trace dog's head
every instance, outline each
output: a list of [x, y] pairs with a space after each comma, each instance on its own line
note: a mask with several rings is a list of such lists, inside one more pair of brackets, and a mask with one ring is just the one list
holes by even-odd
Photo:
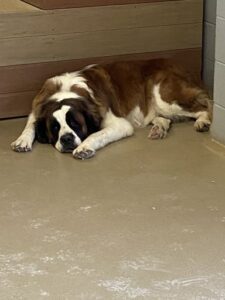
[[94, 132], [98, 131], [100, 128], [101, 119], [98, 113], [96, 113], [94, 106], [87, 101], [87, 99], [81, 97], [75, 99], [71, 98], [65, 99], [59, 102], [52, 100], [49, 101], [42, 106], [38, 117], [36, 123], [36, 138], [39, 142], [44, 143], [49, 143], [53, 145], [58, 151], [63, 152], [71, 152], [89, 135]]

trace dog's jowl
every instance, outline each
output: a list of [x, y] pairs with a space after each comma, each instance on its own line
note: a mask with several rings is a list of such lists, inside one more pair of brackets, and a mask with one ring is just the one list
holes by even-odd
[[18, 139], [12, 143], [12, 149], [18, 152], [26, 152], [31, 150], [35, 139], [40, 142], [52, 144], [59, 152], [72, 152], [75, 158], [84, 159], [92, 157], [97, 150], [110, 143], [132, 135], [135, 127], [144, 127], [151, 124], [149, 139], [160, 139], [166, 137], [171, 124], [175, 120], [185, 118], [191, 118], [195, 120], [194, 126], [197, 131], [208, 131], [210, 126], [212, 115], [212, 103], [206, 91], [198, 84], [189, 75], [166, 60], [157, 59], [146, 61], [123, 62], [101, 65], [93, 65], [76, 72], [64, 74], [48, 79], [34, 100], [31, 112], [24, 130]]

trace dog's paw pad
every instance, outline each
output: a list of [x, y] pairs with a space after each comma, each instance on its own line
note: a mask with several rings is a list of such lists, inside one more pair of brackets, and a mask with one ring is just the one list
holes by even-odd
[[13, 151], [18, 152], [28, 152], [32, 150], [32, 146], [28, 143], [25, 141], [21, 140], [17, 140], [11, 144], [11, 147]]
[[26, 146], [26, 147], [17, 146], [12, 149], [16, 152], [28, 152], [32, 150], [31, 148]]
[[74, 158], [78, 159], [82, 159], [83, 160], [88, 159], [94, 156], [95, 154], [95, 150], [91, 149], [84, 148], [80, 150], [78, 149], [76, 149], [73, 154]]
[[156, 125], [154, 125], [150, 130], [148, 137], [151, 139], [161, 139], [165, 137], [166, 137], [167, 133], [167, 132], [163, 127]]

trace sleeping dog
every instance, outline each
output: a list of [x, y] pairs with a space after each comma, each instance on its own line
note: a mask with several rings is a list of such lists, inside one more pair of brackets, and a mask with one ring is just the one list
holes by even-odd
[[184, 118], [191, 118], [195, 120], [194, 127], [197, 131], [208, 131], [211, 123], [212, 113], [211, 101], [206, 91], [195, 82], [189, 75], [165, 59], [155, 59], [147, 61], [119, 62], [108, 64], [89, 66], [77, 72], [67, 73], [47, 79], [41, 90], [33, 101], [32, 109], [25, 128], [19, 138], [11, 145], [13, 150], [19, 152], [26, 152], [32, 150], [32, 145], [35, 139], [42, 143], [51, 143], [59, 152], [71, 152], [75, 158], [86, 159], [94, 156], [97, 150], [113, 142], [132, 135], [135, 127], [145, 127], [151, 123], [149, 139], [160, 139], [165, 138], [173, 120]]

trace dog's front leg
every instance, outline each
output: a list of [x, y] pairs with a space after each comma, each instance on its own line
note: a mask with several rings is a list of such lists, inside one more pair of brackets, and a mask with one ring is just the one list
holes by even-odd
[[34, 141], [35, 137], [35, 125], [36, 119], [33, 113], [31, 113], [28, 118], [27, 124], [26, 125], [22, 133], [18, 138], [18, 139], [11, 144], [12, 149], [17, 152], [27, 152], [32, 150], [32, 145]]
[[103, 122], [105, 123], [103, 129], [91, 135], [85, 140], [73, 151], [73, 155], [75, 158], [82, 159], [87, 159], [93, 157], [98, 149], [102, 148], [108, 144], [121, 139], [132, 135], [134, 130], [132, 126], [126, 119], [122, 118], [115, 117], [109, 122]]

